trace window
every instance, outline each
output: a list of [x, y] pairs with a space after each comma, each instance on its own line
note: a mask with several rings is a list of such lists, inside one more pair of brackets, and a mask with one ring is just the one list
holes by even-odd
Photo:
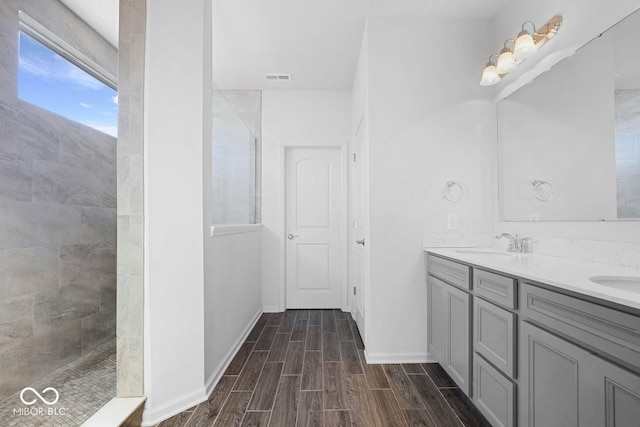
[[[29, 35], [24, 31], [20, 31], [18, 94], [20, 99], [111, 135], [117, 136], [117, 115], [118, 101], [117, 92], [103, 81], [97, 78], [43, 44], [40, 40], [36, 40], [35, 33]], [[83, 68], [87, 69], [86, 62]], [[50, 41], [49, 45], [55, 44]]]
[[250, 128], [239, 116], [220, 90], [215, 89], [213, 97], [212, 171], [213, 211], [213, 224], [254, 224], [259, 221], [258, 209], [256, 202], [258, 193], [256, 165], [259, 160], [256, 137]]

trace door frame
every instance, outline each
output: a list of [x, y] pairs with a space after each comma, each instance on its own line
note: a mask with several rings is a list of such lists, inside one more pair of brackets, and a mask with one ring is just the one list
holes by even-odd
[[[363, 114], [360, 118], [351, 142], [348, 161], [349, 169], [348, 183], [349, 191], [348, 233], [348, 243], [347, 247], [348, 253], [348, 296], [350, 300], [350, 310], [353, 318], [357, 324], [358, 305], [358, 298], [362, 298], [361, 324], [357, 325], [364, 340], [367, 333], [365, 325], [367, 313], [368, 297], [367, 277], [368, 273], [367, 263], [369, 246], [364, 246], [360, 249], [362, 253], [362, 275], [358, 290], [358, 297], [351, 290], [356, 284], [353, 269], [358, 267], [356, 260], [356, 253], [359, 249], [353, 245], [358, 237], [368, 238], [368, 220], [363, 220], [368, 210], [368, 192], [365, 188], [368, 183], [365, 176], [367, 175], [366, 167], [365, 136], [365, 115]], [[358, 178], [356, 167], [358, 161], [361, 168], [361, 180], [360, 185], [362, 209], [360, 221], [366, 225], [362, 230], [362, 235], [358, 235], [355, 231], [354, 226], [356, 208], [355, 191]], [[356, 162], [356, 153], [355, 146], [357, 139], [361, 138], [359, 156]]]
[[282, 165], [280, 173], [280, 189], [281, 233], [278, 237], [279, 245], [280, 264], [279, 268], [281, 280], [279, 286], [279, 309], [283, 312], [286, 308], [286, 241], [285, 236], [287, 232], [286, 226], [287, 222], [286, 207], [287, 201], [286, 190], [287, 180], [286, 182], [287, 154], [290, 149], [336, 149], [340, 150], [342, 174], [342, 181], [340, 186], [342, 207], [340, 233], [341, 242], [340, 247], [340, 255], [343, 260], [340, 275], [342, 281], [341, 304], [342, 311], [350, 311], [350, 300], [348, 296], [348, 283], [347, 234], [348, 212], [348, 140], [304, 140], [293, 143], [280, 143], [280, 160]]

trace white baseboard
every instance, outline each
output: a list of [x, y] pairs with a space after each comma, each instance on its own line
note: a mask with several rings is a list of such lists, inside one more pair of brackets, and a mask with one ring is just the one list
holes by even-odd
[[122, 398], [115, 397], [101, 408], [80, 426], [82, 427], [117, 427], [123, 425], [132, 414], [145, 402], [146, 398], [144, 397]]
[[[282, 312], [282, 311], [279, 306], [263, 306], [263, 312], [266, 313], [275, 313]], [[342, 311], [350, 313], [351, 311], [351, 307], [349, 306], [344, 309], [341, 308]]]
[[274, 313], [281, 312], [279, 306], [263, 306], [263, 312], [266, 313]]
[[429, 359], [427, 354], [423, 353], [407, 354], [390, 354], [374, 353], [368, 352], [365, 347], [364, 353], [366, 362], [370, 364], [386, 364], [421, 363], [429, 363]]
[[150, 411], [146, 406], [143, 416], [142, 426], [147, 427], [154, 426], [163, 421], [207, 400], [206, 392], [204, 385], [190, 394], [165, 404]]
[[263, 311], [261, 307], [256, 313], [243, 332], [202, 387], [190, 395], [186, 396], [164, 405], [151, 411], [144, 410], [142, 426], [154, 426], [160, 422], [196, 405], [205, 401], [209, 397], [225, 371], [257, 322]]
[[438, 359], [437, 361], [436, 358], [429, 354], [427, 354], [427, 362], [425, 363], [438, 363]]
[[222, 376], [245, 341], [253, 328], [262, 314], [264, 309], [260, 308], [256, 313], [251, 321], [219, 364], [214, 370], [205, 383], [206, 396], [209, 397]]

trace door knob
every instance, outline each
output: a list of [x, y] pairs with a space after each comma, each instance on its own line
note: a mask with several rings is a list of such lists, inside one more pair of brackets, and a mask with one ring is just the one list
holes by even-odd
[[298, 235], [288, 234], [287, 238], [290, 240], [294, 239], [295, 238], [299, 237]]
[[365, 245], [365, 240], [364, 238], [360, 240], [356, 240], [356, 243], [360, 245], [364, 245], [363, 246]]

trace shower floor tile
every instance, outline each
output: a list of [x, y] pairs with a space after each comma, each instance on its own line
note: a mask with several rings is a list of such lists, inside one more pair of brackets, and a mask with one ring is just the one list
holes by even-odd
[[[116, 353], [115, 338], [100, 345], [96, 349], [73, 362], [60, 368], [29, 386], [34, 390], [23, 389], [22, 400], [19, 392], [0, 402], [0, 423], [3, 427], [60, 426], [71, 427], [80, 425], [116, 395]], [[59, 397], [56, 402], [56, 390]], [[46, 390], [51, 387], [55, 390]]]

